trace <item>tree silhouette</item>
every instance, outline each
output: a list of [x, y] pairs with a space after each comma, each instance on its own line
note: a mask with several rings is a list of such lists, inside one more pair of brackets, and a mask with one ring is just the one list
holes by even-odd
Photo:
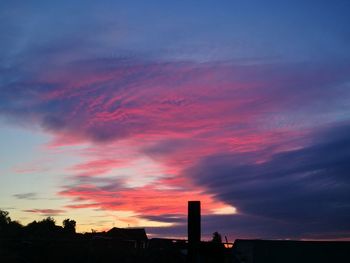
[[1, 235], [0, 236], [10, 236], [12, 237], [20, 235], [22, 229], [22, 225], [18, 222], [16, 221], [12, 221], [10, 217], [9, 216], [9, 212], [1, 210], [0, 211], [0, 231]]
[[63, 228], [66, 233], [74, 234], [76, 232], [75, 228], [76, 226], [76, 222], [75, 220], [71, 220], [67, 218], [68, 219], [63, 220]]
[[222, 243], [222, 239], [221, 235], [217, 232], [215, 232], [213, 233], [212, 242], [215, 243]]
[[11, 218], [7, 215], [9, 215], [9, 212], [1, 210], [0, 211], [0, 227], [2, 227], [9, 224], [11, 222]]
[[52, 217], [48, 217], [40, 221], [34, 221], [28, 224], [26, 227], [27, 232], [32, 235], [37, 236], [41, 235], [48, 236], [57, 233], [60, 227], [56, 226], [55, 221]]

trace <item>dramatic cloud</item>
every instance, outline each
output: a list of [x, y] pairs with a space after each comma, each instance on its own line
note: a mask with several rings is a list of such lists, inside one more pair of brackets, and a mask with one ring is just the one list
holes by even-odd
[[[349, 96], [347, 86], [349, 65], [323, 66], [296, 64], [292, 65], [262, 65], [238, 66], [227, 63], [213, 63], [199, 64], [174, 62], [170, 63], [121, 59], [104, 59], [89, 61], [81, 61], [65, 67], [36, 73], [41, 74], [29, 79], [10, 81], [1, 85], [1, 101], [0, 114], [26, 122], [39, 123], [43, 128], [59, 136], [61, 143], [84, 140], [102, 142], [126, 138], [149, 138], [153, 136], [164, 136], [168, 139], [180, 139], [189, 136], [203, 138], [231, 136], [244, 131], [249, 136], [252, 132], [251, 128], [259, 129], [303, 125], [317, 113], [317, 118], [328, 119], [330, 114], [337, 114], [340, 109], [348, 104], [345, 97]], [[345, 98], [339, 98], [338, 93], [343, 93]], [[327, 106], [320, 106], [327, 101]], [[13, 74], [22, 75], [20, 71]]]
[[75, 187], [69, 186], [67, 190], [62, 191], [60, 195], [70, 197], [74, 199], [77, 204], [68, 205], [67, 208], [95, 208], [107, 210], [124, 211], [133, 211], [142, 217], [147, 216], [167, 214], [180, 214], [185, 215], [187, 210], [186, 206], [188, 200], [194, 199], [201, 200], [204, 206], [204, 213], [209, 213], [218, 206], [225, 207], [225, 203], [216, 202], [208, 195], [192, 189], [162, 189], [162, 185], [156, 186], [148, 185], [141, 187], [126, 188], [122, 185], [113, 182], [105, 183], [107, 180], [94, 179], [95, 183], [85, 184], [80, 184]]
[[[161, 62], [130, 59], [104, 59], [100, 60], [78, 61], [66, 66], [38, 72], [29, 79], [15, 79], [0, 86], [2, 92], [0, 113], [7, 118], [26, 124], [37, 124], [55, 137], [51, 147], [74, 144], [90, 143], [84, 154], [86, 161], [69, 168], [71, 184], [67, 185], [59, 194], [72, 199], [69, 209], [86, 208], [121, 211], [134, 211], [139, 217], [160, 216], [167, 214], [185, 214], [187, 200], [195, 199], [202, 200], [205, 214], [237, 210], [241, 214], [305, 224], [304, 230], [295, 233], [317, 232], [317, 229], [325, 229], [325, 222], [318, 218], [339, 213], [334, 222], [340, 230], [346, 230], [345, 223], [347, 219], [347, 180], [340, 181], [347, 166], [334, 167], [347, 156], [341, 156], [342, 148], [336, 149], [331, 142], [327, 144], [321, 138], [316, 144], [312, 135], [320, 123], [331, 123], [334, 117], [348, 112], [349, 84], [348, 64], [320, 65], [309, 64], [241, 65], [226, 63]], [[151, 160], [137, 161], [147, 155]], [[338, 147], [347, 147], [342, 141]]]
[[[350, 152], [350, 125], [346, 125], [332, 128], [315, 136], [310, 144], [299, 149], [277, 153], [260, 163], [254, 162], [254, 158], [245, 160], [234, 155], [223, 154], [209, 157], [204, 159], [191, 169], [187, 171], [196, 183], [203, 186], [218, 198], [235, 206], [241, 215], [240, 217], [232, 217], [229, 224], [233, 229], [242, 227], [250, 221], [254, 221], [256, 228], [264, 229], [272, 235], [299, 237], [317, 234], [321, 228], [324, 235], [350, 233], [350, 181], [348, 176]], [[247, 223], [242, 222], [242, 217]], [[286, 231], [280, 231], [283, 227]]]
[[[309, 4], [272, 5], [227, 3], [214, 7], [204, 2], [200, 9], [193, 4], [147, 3], [136, 7], [125, 3], [78, 3], [72, 4], [58, 3], [23, 4], [1, 3], [0, 16], [0, 114], [1, 125], [14, 125], [51, 138], [42, 150], [52, 153], [53, 159], [42, 158], [13, 165], [4, 171], [9, 175], [1, 182], [3, 186], [12, 182], [11, 175], [22, 176], [24, 185], [39, 179], [49, 188], [44, 191], [56, 194], [48, 199], [62, 198], [62, 210], [38, 209], [24, 210], [45, 215], [58, 214], [75, 209], [113, 213], [131, 213], [136, 219], [170, 223], [172, 228], [152, 228], [153, 234], [162, 233], [184, 235], [184, 220], [187, 200], [198, 199], [202, 201], [205, 231], [220, 231], [215, 227], [220, 226], [232, 237], [285, 237], [330, 236], [347, 237], [349, 232], [349, 181], [347, 177], [349, 153], [350, 77], [348, 10], [344, 4], [318, 6], [317, 12], [310, 13]], [[13, 199], [36, 199], [35, 190], [24, 188], [10, 191]], [[16, 159], [19, 153], [35, 151], [24, 146], [14, 152], [1, 149], [3, 155]], [[67, 154], [73, 158], [59, 158]]]

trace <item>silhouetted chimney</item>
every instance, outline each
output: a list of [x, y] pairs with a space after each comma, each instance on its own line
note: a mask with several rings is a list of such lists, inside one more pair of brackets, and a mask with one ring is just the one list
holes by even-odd
[[188, 201], [188, 242], [190, 246], [193, 245], [198, 244], [200, 243], [201, 235], [201, 220], [200, 201]]

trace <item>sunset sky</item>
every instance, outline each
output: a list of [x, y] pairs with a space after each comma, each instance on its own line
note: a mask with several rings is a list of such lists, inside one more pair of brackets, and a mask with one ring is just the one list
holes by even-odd
[[328, 1], [237, 1], [214, 0], [188, 1], [12, 1], [2, 0], [0, 4], [0, 209], [9, 211], [11, 218], [24, 224], [53, 215], [59, 225], [65, 217], [77, 220], [77, 231], [105, 230], [114, 227], [145, 227], [149, 236], [186, 237], [187, 200], [202, 200], [202, 238], [209, 238], [215, 230], [231, 239], [243, 238], [350, 239], [350, 2], [346, 0]]

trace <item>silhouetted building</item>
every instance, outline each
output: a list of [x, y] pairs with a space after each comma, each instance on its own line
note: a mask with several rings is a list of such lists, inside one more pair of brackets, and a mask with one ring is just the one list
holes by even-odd
[[106, 236], [114, 239], [121, 240], [129, 242], [133, 242], [135, 246], [135, 248], [146, 248], [148, 239], [144, 228], [117, 228], [115, 227], [111, 229], [106, 233]]
[[164, 249], [169, 249], [169, 248], [173, 249], [175, 248], [181, 250], [181, 251], [183, 254], [187, 254], [187, 244], [186, 240], [180, 239], [159, 238], [153, 238], [148, 241], [148, 248], [153, 249], [163, 250]]
[[234, 263], [282, 263], [308, 263], [312, 262], [323, 263], [338, 262], [343, 263], [350, 262], [350, 242], [322, 241], [300, 241], [278, 240], [238, 240], [235, 241], [233, 248]]

